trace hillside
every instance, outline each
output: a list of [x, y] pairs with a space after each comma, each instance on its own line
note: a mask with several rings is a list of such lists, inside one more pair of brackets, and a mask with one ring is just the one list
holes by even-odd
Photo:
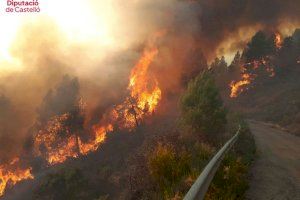
[[221, 67], [219, 63], [214, 69], [216, 79], [222, 91], [223, 97], [226, 101], [227, 105], [232, 108], [243, 113], [249, 118], [275, 123], [288, 129], [295, 134], [300, 135], [300, 128], [299, 124], [300, 116], [300, 83], [298, 79], [300, 75], [300, 31], [298, 28], [294, 34], [283, 39], [282, 35], [271, 33], [257, 32], [240, 55], [239, 51], [230, 66], [225, 65], [225, 71], [215, 70]]

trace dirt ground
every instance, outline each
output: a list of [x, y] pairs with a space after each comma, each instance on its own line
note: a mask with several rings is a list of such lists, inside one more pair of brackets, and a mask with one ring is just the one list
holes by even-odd
[[264, 123], [252, 121], [249, 121], [250, 127], [255, 139], [258, 152], [258, 156], [251, 170], [250, 187], [246, 194], [247, 199], [256, 200], [300, 200], [300, 137], [295, 136]]

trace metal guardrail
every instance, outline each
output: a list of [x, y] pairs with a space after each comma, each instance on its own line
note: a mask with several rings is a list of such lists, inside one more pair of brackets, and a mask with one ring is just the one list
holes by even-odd
[[218, 152], [210, 161], [206, 166], [200, 175], [190, 189], [186, 195], [185, 194], [184, 200], [203, 200], [205, 195], [212, 180], [219, 166], [223, 159], [226, 152], [233, 146], [237, 139], [240, 132], [241, 127], [239, 127], [238, 131]]

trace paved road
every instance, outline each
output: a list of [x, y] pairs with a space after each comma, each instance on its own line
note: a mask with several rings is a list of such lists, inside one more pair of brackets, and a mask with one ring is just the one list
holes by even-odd
[[250, 187], [246, 195], [248, 199], [255, 200], [300, 200], [300, 137], [295, 136], [263, 123], [250, 121], [249, 124], [255, 139], [258, 152], [258, 157], [252, 167], [250, 182]]

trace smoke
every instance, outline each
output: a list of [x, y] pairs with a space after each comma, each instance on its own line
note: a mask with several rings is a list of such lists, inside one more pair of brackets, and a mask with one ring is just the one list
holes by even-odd
[[4, 95], [0, 95], [0, 147], [1, 145], [0, 152], [0, 164], [6, 163], [19, 154], [22, 149], [22, 145], [25, 139], [22, 135], [26, 130], [24, 128], [24, 121], [21, 114], [21, 109], [15, 108], [14, 107], [9, 99], [5, 96]]
[[258, 0], [210, 0], [206, 1], [204, 0], [199, 2], [202, 11], [201, 12], [199, 19], [201, 26], [201, 36], [204, 40], [205, 46], [210, 48], [206, 50], [210, 52], [208, 53], [214, 55], [219, 47], [220, 54], [225, 53], [223, 48], [228, 51], [237, 50], [231, 47], [238, 46], [242, 47], [246, 45], [237, 44], [241, 41], [246, 41], [259, 29], [274, 31], [284, 30], [286, 34], [291, 34], [291, 33], [299, 23], [300, 11], [300, 2], [296, 0], [288, 0], [284, 1], [278, 0], [266, 0], [262, 1]]
[[49, 90], [45, 97], [44, 98], [42, 104], [38, 110], [38, 121], [43, 125], [52, 117], [56, 116], [57, 115], [61, 115], [66, 113], [70, 113], [75, 111], [77, 106], [79, 102], [79, 86], [78, 79], [74, 78], [72, 80], [69, 76], [65, 75], [55, 90]]
[[[158, 42], [159, 53], [151, 68], [152, 72], [157, 78], [162, 89], [163, 98], [169, 95], [177, 94], [188, 79], [192, 77], [207, 66], [207, 62], [222, 54], [229, 54], [243, 48], [250, 37], [259, 29], [274, 31], [280, 30], [289, 31], [299, 24], [300, 14], [300, 2], [296, 0], [266, 0], [262, 1], [254, 0], [203, 0], [195, 1], [163, 0], [148, 0], [130, 1], [125, 4], [123, 0], [85, 1], [80, 1], [89, 8], [87, 13], [81, 6], [74, 8], [75, 15], [70, 15], [71, 11], [65, 11], [58, 16], [54, 11], [31, 19], [24, 20], [11, 45], [9, 51], [13, 60], [11, 66], [19, 66], [17, 70], [10, 70], [0, 74], [0, 92], [4, 95], [0, 97], [1, 139], [1, 149], [0, 156], [5, 155], [9, 157], [20, 149], [25, 138], [34, 133], [27, 130], [38, 122], [44, 124], [53, 116], [58, 115], [71, 111], [81, 96], [86, 105], [86, 114], [88, 123], [92, 124], [98, 122], [107, 108], [122, 101], [126, 91], [130, 71], [139, 57], [149, 37], [156, 32], [165, 30], [166, 34]], [[86, 21], [79, 20], [81, 14]], [[15, 143], [13, 147], [4, 144]], [[58, 84], [60, 86], [51, 92]]]

